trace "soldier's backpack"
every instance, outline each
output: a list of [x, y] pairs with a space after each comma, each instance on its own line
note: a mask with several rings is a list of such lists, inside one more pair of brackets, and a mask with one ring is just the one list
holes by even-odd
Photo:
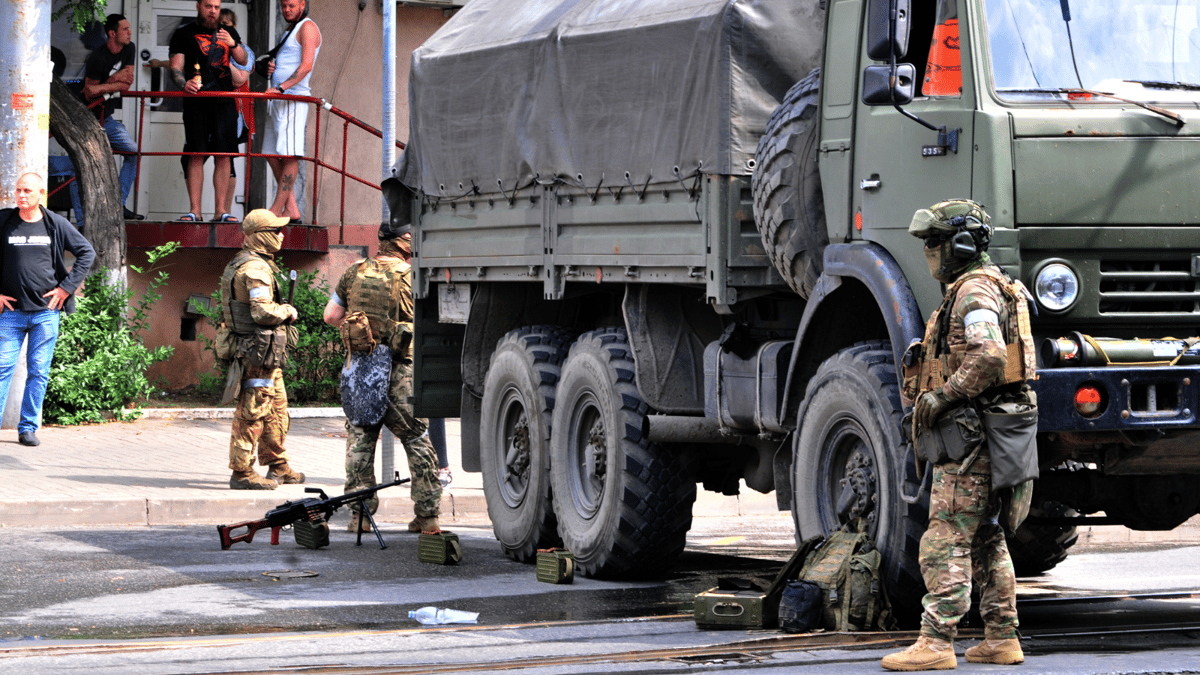
[[888, 630], [894, 627], [894, 623], [880, 573], [882, 557], [867, 533], [843, 530], [832, 533], [808, 556], [798, 575], [799, 580], [815, 583], [821, 590], [821, 626], [829, 630], [843, 631]]

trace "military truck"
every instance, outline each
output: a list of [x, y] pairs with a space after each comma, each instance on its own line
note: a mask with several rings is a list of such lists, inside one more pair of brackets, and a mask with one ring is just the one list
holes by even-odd
[[894, 600], [911, 607], [924, 591], [916, 556], [927, 517], [929, 476], [902, 435], [897, 361], [944, 295], [907, 228], [915, 210], [949, 198], [968, 197], [985, 205], [993, 217], [992, 258], [1032, 290], [1040, 358], [1039, 479], [1032, 518], [1009, 543], [1020, 573], [1042, 572], [1064, 559], [1080, 524], [1101, 522], [1149, 531], [1175, 528], [1199, 511], [1200, 350], [1194, 340], [1200, 308], [1200, 4], [1195, 0], [824, 0], [473, 0], [412, 56], [409, 145], [396, 172], [412, 196], [394, 201], [392, 214], [415, 224], [416, 405], [423, 416], [461, 417], [464, 469], [481, 472], [494, 533], [509, 557], [531, 561], [540, 547], [566, 546], [585, 576], [642, 576], [663, 572], [683, 550], [698, 486], [730, 496], [744, 489], [775, 493], [802, 540], [860, 519], [885, 555], [886, 584]]

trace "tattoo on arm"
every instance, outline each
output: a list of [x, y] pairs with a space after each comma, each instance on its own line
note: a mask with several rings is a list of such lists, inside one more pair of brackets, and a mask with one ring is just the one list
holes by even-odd
[[175, 68], [171, 68], [170, 72], [172, 80], [179, 89], [183, 90], [186, 84], [186, 80], [181, 70]]

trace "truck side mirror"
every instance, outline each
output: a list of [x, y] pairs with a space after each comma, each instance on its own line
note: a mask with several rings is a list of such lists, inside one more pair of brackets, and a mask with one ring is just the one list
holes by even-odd
[[863, 103], [870, 106], [893, 105], [903, 105], [912, 101], [915, 94], [916, 73], [914, 64], [904, 63], [895, 65], [895, 79], [892, 78], [892, 65], [871, 65], [864, 68], [862, 97]]
[[[910, 0], [871, 0], [868, 10], [867, 31], [867, 49], [869, 58], [876, 61], [891, 61], [893, 53], [898, 60], [906, 55], [909, 38], [909, 28], [911, 12]], [[896, 14], [895, 33], [891, 29], [891, 14], [894, 5]]]

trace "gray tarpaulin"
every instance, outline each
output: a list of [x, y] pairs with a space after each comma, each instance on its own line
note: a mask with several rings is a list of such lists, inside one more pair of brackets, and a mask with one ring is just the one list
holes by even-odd
[[402, 181], [432, 196], [455, 197], [475, 186], [483, 193], [498, 193], [539, 181], [558, 180], [595, 188], [599, 182], [612, 187], [627, 184], [625, 172], [635, 184], [675, 182], [674, 167], [686, 178], [697, 173], [746, 175], [767, 120], [790, 86], [819, 64], [823, 15], [815, 0], [472, 0], [413, 54], [410, 81], [410, 137], [400, 170]]

